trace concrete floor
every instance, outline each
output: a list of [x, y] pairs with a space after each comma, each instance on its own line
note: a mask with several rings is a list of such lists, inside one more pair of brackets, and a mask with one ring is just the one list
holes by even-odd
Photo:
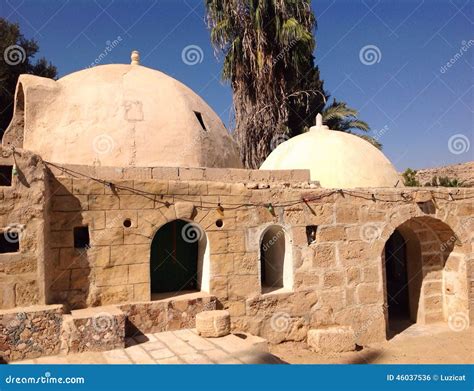
[[278, 358], [268, 353], [266, 340], [247, 334], [232, 334], [219, 338], [204, 338], [199, 336], [195, 329], [182, 330], [143, 335], [126, 339], [127, 348], [101, 352], [87, 352], [75, 354], [41, 357], [36, 359], [14, 362], [14, 364], [141, 364], [205, 364], [282, 363]]

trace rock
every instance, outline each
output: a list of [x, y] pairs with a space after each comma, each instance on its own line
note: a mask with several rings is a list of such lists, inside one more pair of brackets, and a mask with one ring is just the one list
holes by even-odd
[[353, 328], [346, 326], [334, 326], [322, 329], [312, 329], [308, 331], [307, 342], [311, 349], [318, 353], [337, 353], [351, 351], [355, 349], [355, 334]]
[[216, 337], [220, 337], [230, 334], [230, 315], [228, 311], [224, 310], [216, 310], [214, 311], [205, 311], [201, 312], [196, 315], [196, 328], [198, 332], [201, 336], [209, 338]]

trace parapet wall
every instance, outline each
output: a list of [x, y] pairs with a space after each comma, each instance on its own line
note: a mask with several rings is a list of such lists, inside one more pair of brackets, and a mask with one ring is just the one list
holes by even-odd
[[[407, 229], [419, 243], [420, 251], [416, 256], [422, 278], [417, 286], [419, 305], [415, 314], [419, 322], [446, 320], [455, 313], [467, 314], [469, 306], [467, 267], [472, 258], [473, 206], [474, 190], [438, 188], [323, 189], [308, 181], [288, 181], [288, 173], [262, 172], [239, 170], [187, 169], [92, 169], [86, 173], [75, 167], [52, 167], [50, 181], [52, 195], [51, 224], [51, 248], [56, 276], [51, 288], [53, 300], [74, 308], [150, 300], [150, 248], [156, 232], [167, 223], [179, 219], [197, 224], [205, 234], [204, 256], [209, 268], [203, 290], [217, 297], [221, 307], [231, 311], [233, 328], [263, 336], [273, 342], [305, 339], [307, 328], [338, 324], [353, 326], [360, 344], [385, 338], [387, 320], [385, 274], [383, 259], [384, 244], [397, 227]], [[285, 288], [268, 292], [261, 285], [261, 251], [265, 235], [273, 227], [280, 227], [285, 239]], [[87, 224], [90, 230], [91, 247], [85, 253], [74, 249], [73, 227]], [[108, 170], [121, 177], [106, 176]], [[123, 226], [127, 219], [131, 226]], [[230, 180], [218, 180], [223, 176]]]
[[[12, 222], [25, 224], [19, 253], [0, 255], [3, 308], [43, 303], [64, 305], [67, 311], [114, 304], [121, 305], [152, 300], [150, 270], [151, 248], [157, 233], [165, 224], [180, 219], [200, 228], [199, 252], [200, 272], [199, 289], [217, 298], [217, 307], [230, 310], [233, 330], [247, 331], [275, 342], [305, 339], [308, 328], [341, 325], [352, 326], [358, 343], [363, 344], [385, 338], [387, 319], [387, 291], [385, 274], [384, 249], [386, 242], [396, 229], [417, 245], [410, 262], [420, 277], [411, 285], [416, 293], [413, 314], [419, 322], [447, 321], [454, 316], [466, 317], [473, 305], [469, 287], [473, 279], [472, 272], [474, 219], [473, 207], [474, 189], [417, 188], [323, 189], [309, 180], [307, 170], [283, 172], [244, 170], [165, 168], [103, 168], [47, 165], [47, 170], [39, 158], [28, 155], [18, 155], [17, 165], [26, 181], [15, 176], [11, 189], [3, 188], [2, 215], [4, 227]], [[282, 283], [278, 290], [262, 286], [262, 250], [279, 241], [280, 247], [275, 256]], [[90, 242], [85, 248], [76, 248], [74, 229], [86, 226]], [[165, 325], [147, 324], [151, 329]]]
[[194, 181], [217, 181], [229, 183], [266, 182], [286, 182], [293, 183], [310, 181], [310, 170], [255, 170], [224, 168], [198, 168], [176, 167], [130, 167], [126, 168], [110, 167], [101, 167], [74, 165], [56, 165], [52, 163], [48, 165], [53, 175], [58, 176], [68, 175], [74, 177], [92, 177], [104, 180], [169, 180]]

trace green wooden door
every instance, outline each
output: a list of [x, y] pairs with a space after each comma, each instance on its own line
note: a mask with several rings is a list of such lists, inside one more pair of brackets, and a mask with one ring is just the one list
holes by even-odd
[[175, 220], [166, 224], [158, 230], [152, 242], [151, 249], [150, 271], [151, 281], [151, 292], [155, 293], [184, 291], [197, 289], [197, 271], [198, 241], [193, 242], [185, 241], [182, 234], [184, 228], [188, 222], [181, 220]]

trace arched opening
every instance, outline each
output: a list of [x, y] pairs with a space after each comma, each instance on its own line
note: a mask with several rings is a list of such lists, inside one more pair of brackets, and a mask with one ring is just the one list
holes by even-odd
[[273, 225], [266, 229], [262, 237], [260, 244], [260, 276], [262, 292], [266, 293], [284, 288], [291, 289], [292, 281], [292, 274], [289, 254], [290, 250], [284, 230], [281, 226]]
[[150, 267], [151, 299], [160, 298], [169, 294], [177, 295], [202, 290], [207, 290], [208, 280], [208, 264], [209, 252], [207, 246], [207, 239], [205, 233], [197, 224], [182, 220], [174, 220], [162, 226], [156, 233], [151, 244]]
[[447, 320], [453, 311], [466, 306], [467, 288], [463, 276], [463, 255], [453, 250], [458, 239], [449, 226], [437, 219], [429, 217], [417, 217], [409, 220], [397, 227], [386, 242], [382, 254], [384, 271], [385, 303], [387, 310], [385, 314], [387, 338], [390, 338], [416, 323], [427, 324]]
[[[389, 329], [393, 332], [398, 332], [409, 326], [412, 322], [412, 316], [410, 310], [410, 295], [407, 257], [408, 253], [407, 242], [401, 233], [396, 229], [385, 244], [384, 255], [386, 279], [386, 299], [388, 311]], [[409, 255], [416, 255], [412, 253]]]

